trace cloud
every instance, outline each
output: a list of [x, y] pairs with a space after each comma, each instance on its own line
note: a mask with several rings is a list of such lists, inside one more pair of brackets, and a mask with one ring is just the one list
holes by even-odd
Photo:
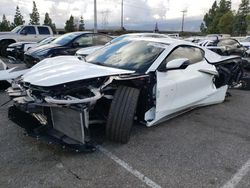
[[[143, 25], [150, 25], [155, 22], [164, 23], [170, 22], [174, 19], [176, 20], [181, 19], [183, 9], [187, 9], [186, 18], [187, 21], [193, 19], [193, 17], [200, 17], [201, 20], [203, 16], [211, 6], [215, 0], [201, 0], [203, 1], [191, 0], [188, 1], [184, 0], [124, 0], [124, 22], [125, 28], [131, 26], [139, 28]], [[78, 20], [82, 14], [85, 20], [87, 28], [93, 28], [93, 0], [36, 0], [37, 7], [41, 17], [40, 23], [43, 23], [45, 13], [48, 12], [50, 16], [59, 28], [63, 28], [66, 21], [71, 14]], [[108, 27], [120, 26], [121, 10], [121, 0], [97, 0], [98, 18], [98, 27], [101, 28], [103, 23]], [[18, 5], [27, 23], [29, 23], [29, 15], [32, 10], [32, 0], [1, 0], [1, 4], [0, 15], [5, 14], [10, 21], [12, 22], [16, 6]], [[232, 5], [235, 10], [241, 1], [239, 0], [232, 0]]]

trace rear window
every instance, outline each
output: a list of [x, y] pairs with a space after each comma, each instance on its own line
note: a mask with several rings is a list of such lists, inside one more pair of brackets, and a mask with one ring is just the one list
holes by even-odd
[[50, 32], [48, 28], [46, 27], [38, 27], [38, 31], [40, 35], [50, 35]]

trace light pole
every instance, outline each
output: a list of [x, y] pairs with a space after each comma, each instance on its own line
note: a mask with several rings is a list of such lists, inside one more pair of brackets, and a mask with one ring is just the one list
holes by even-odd
[[121, 0], [121, 30], [124, 30], [123, 21], [123, 0]]
[[181, 31], [183, 34], [184, 30], [184, 23], [185, 19], [184, 21], [185, 17], [185, 13], [188, 11], [186, 10], [181, 11], [182, 13], [182, 22]]
[[96, 0], [94, 0], [94, 33], [97, 33], [97, 11]]

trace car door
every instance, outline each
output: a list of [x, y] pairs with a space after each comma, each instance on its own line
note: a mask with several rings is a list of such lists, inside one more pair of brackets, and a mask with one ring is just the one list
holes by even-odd
[[[204, 57], [204, 52], [199, 48], [191, 46], [178, 46], [168, 55], [162, 63], [157, 71], [157, 84], [156, 91], [157, 95], [156, 104], [156, 119], [160, 119], [164, 117], [186, 109], [196, 105], [203, 100], [208, 96], [216, 91], [213, 83], [213, 79], [217, 72], [216, 68], [212, 65], [207, 63]], [[190, 63], [185, 69], [163, 70], [161, 69], [166, 66], [166, 64], [172, 60], [180, 58], [185, 58], [189, 59]]]
[[51, 34], [49, 28], [44, 26], [37, 26], [38, 35], [37, 36], [38, 40], [40, 41], [46, 38], [51, 36]]
[[34, 26], [24, 26], [20, 32], [20, 40], [18, 41], [29, 41], [36, 42], [40, 39], [38, 37], [37, 39], [37, 34], [36, 30]]

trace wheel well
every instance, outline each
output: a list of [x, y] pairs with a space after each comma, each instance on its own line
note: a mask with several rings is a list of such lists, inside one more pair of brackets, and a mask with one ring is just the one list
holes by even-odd
[[13, 39], [3, 39], [3, 41], [2, 39], [0, 43], [3, 43], [8, 42], [9, 44], [17, 42]]

